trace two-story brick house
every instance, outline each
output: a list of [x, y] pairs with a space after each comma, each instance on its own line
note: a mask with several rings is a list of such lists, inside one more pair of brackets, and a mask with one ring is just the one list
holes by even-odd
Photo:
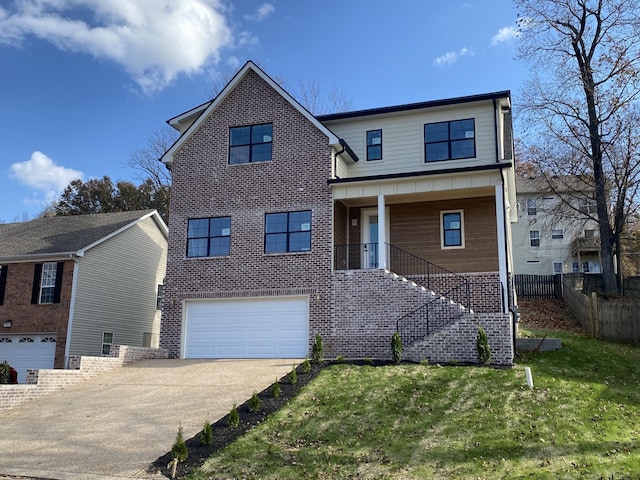
[[40, 218], [25, 222], [0, 225], [0, 362], [6, 361], [18, 371], [18, 382], [25, 382], [27, 369], [67, 368], [70, 355], [108, 355], [112, 344], [152, 347], [158, 347], [160, 324], [160, 295], [166, 267], [168, 228], [155, 209], [136, 211]]
[[391, 335], [398, 329], [403, 339], [406, 358], [465, 362], [475, 361], [475, 337], [481, 324], [489, 334], [495, 363], [510, 364], [513, 358], [510, 226], [515, 201], [509, 92], [504, 92], [314, 117], [251, 61], [246, 64], [215, 99], [169, 120], [181, 136], [161, 159], [173, 172], [168, 260], [160, 344], [178, 358], [306, 357], [316, 334], [322, 335], [327, 356], [389, 358]]

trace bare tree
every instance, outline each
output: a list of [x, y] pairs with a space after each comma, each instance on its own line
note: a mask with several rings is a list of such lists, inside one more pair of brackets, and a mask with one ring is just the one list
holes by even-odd
[[141, 172], [142, 179], [149, 178], [158, 189], [162, 187], [170, 187], [171, 183], [171, 172], [159, 160], [162, 156], [171, 146], [176, 140], [178, 136], [178, 132], [166, 124], [163, 128], [154, 131], [149, 138], [146, 146], [133, 151], [127, 163], [127, 166]]
[[[629, 210], [624, 207], [635, 199], [635, 188], [632, 181], [636, 181], [640, 167], [635, 140], [631, 139], [635, 107], [640, 91], [640, 44], [638, 36], [640, 9], [637, 0], [513, 0], [519, 11], [521, 43], [518, 56], [533, 67], [531, 79], [525, 83], [523, 103], [525, 134], [531, 141], [553, 146], [562, 146], [555, 162], [546, 162], [559, 174], [571, 174], [590, 179], [593, 185], [601, 244], [602, 273], [605, 292], [612, 293], [619, 290], [614, 267], [614, 251], [619, 242]], [[631, 159], [626, 162], [621, 156], [621, 147]], [[630, 140], [626, 148], [622, 144], [624, 135]]]

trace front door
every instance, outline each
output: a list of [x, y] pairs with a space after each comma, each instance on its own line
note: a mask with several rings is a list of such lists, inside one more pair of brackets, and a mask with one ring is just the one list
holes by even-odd
[[363, 268], [378, 268], [378, 261], [379, 257], [378, 252], [378, 214], [377, 209], [362, 209], [362, 245], [362, 260]]

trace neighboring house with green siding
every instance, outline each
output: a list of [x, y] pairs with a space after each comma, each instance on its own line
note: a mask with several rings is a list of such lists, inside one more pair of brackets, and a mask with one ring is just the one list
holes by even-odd
[[159, 342], [161, 285], [165, 276], [168, 229], [155, 210], [136, 211], [42, 218], [20, 223], [0, 224], [0, 362], [7, 360], [19, 373], [19, 382], [25, 382], [27, 369], [46, 368], [65, 368], [71, 355], [107, 355], [112, 344], [157, 347]]

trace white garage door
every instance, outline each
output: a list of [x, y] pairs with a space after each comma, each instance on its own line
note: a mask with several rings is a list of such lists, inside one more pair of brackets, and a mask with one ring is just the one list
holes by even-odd
[[184, 358], [305, 358], [308, 353], [308, 329], [309, 307], [308, 297], [279, 297], [254, 299], [195, 301], [187, 302], [186, 309], [185, 348]]
[[26, 369], [52, 369], [54, 366], [56, 339], [55, 335], [42, 335], [28, 334], [8, 335], [0, 334], [0, 362], [7, 361], [11, 367], [15, 368], [18, 373], [18, 383], [26, 383]]

